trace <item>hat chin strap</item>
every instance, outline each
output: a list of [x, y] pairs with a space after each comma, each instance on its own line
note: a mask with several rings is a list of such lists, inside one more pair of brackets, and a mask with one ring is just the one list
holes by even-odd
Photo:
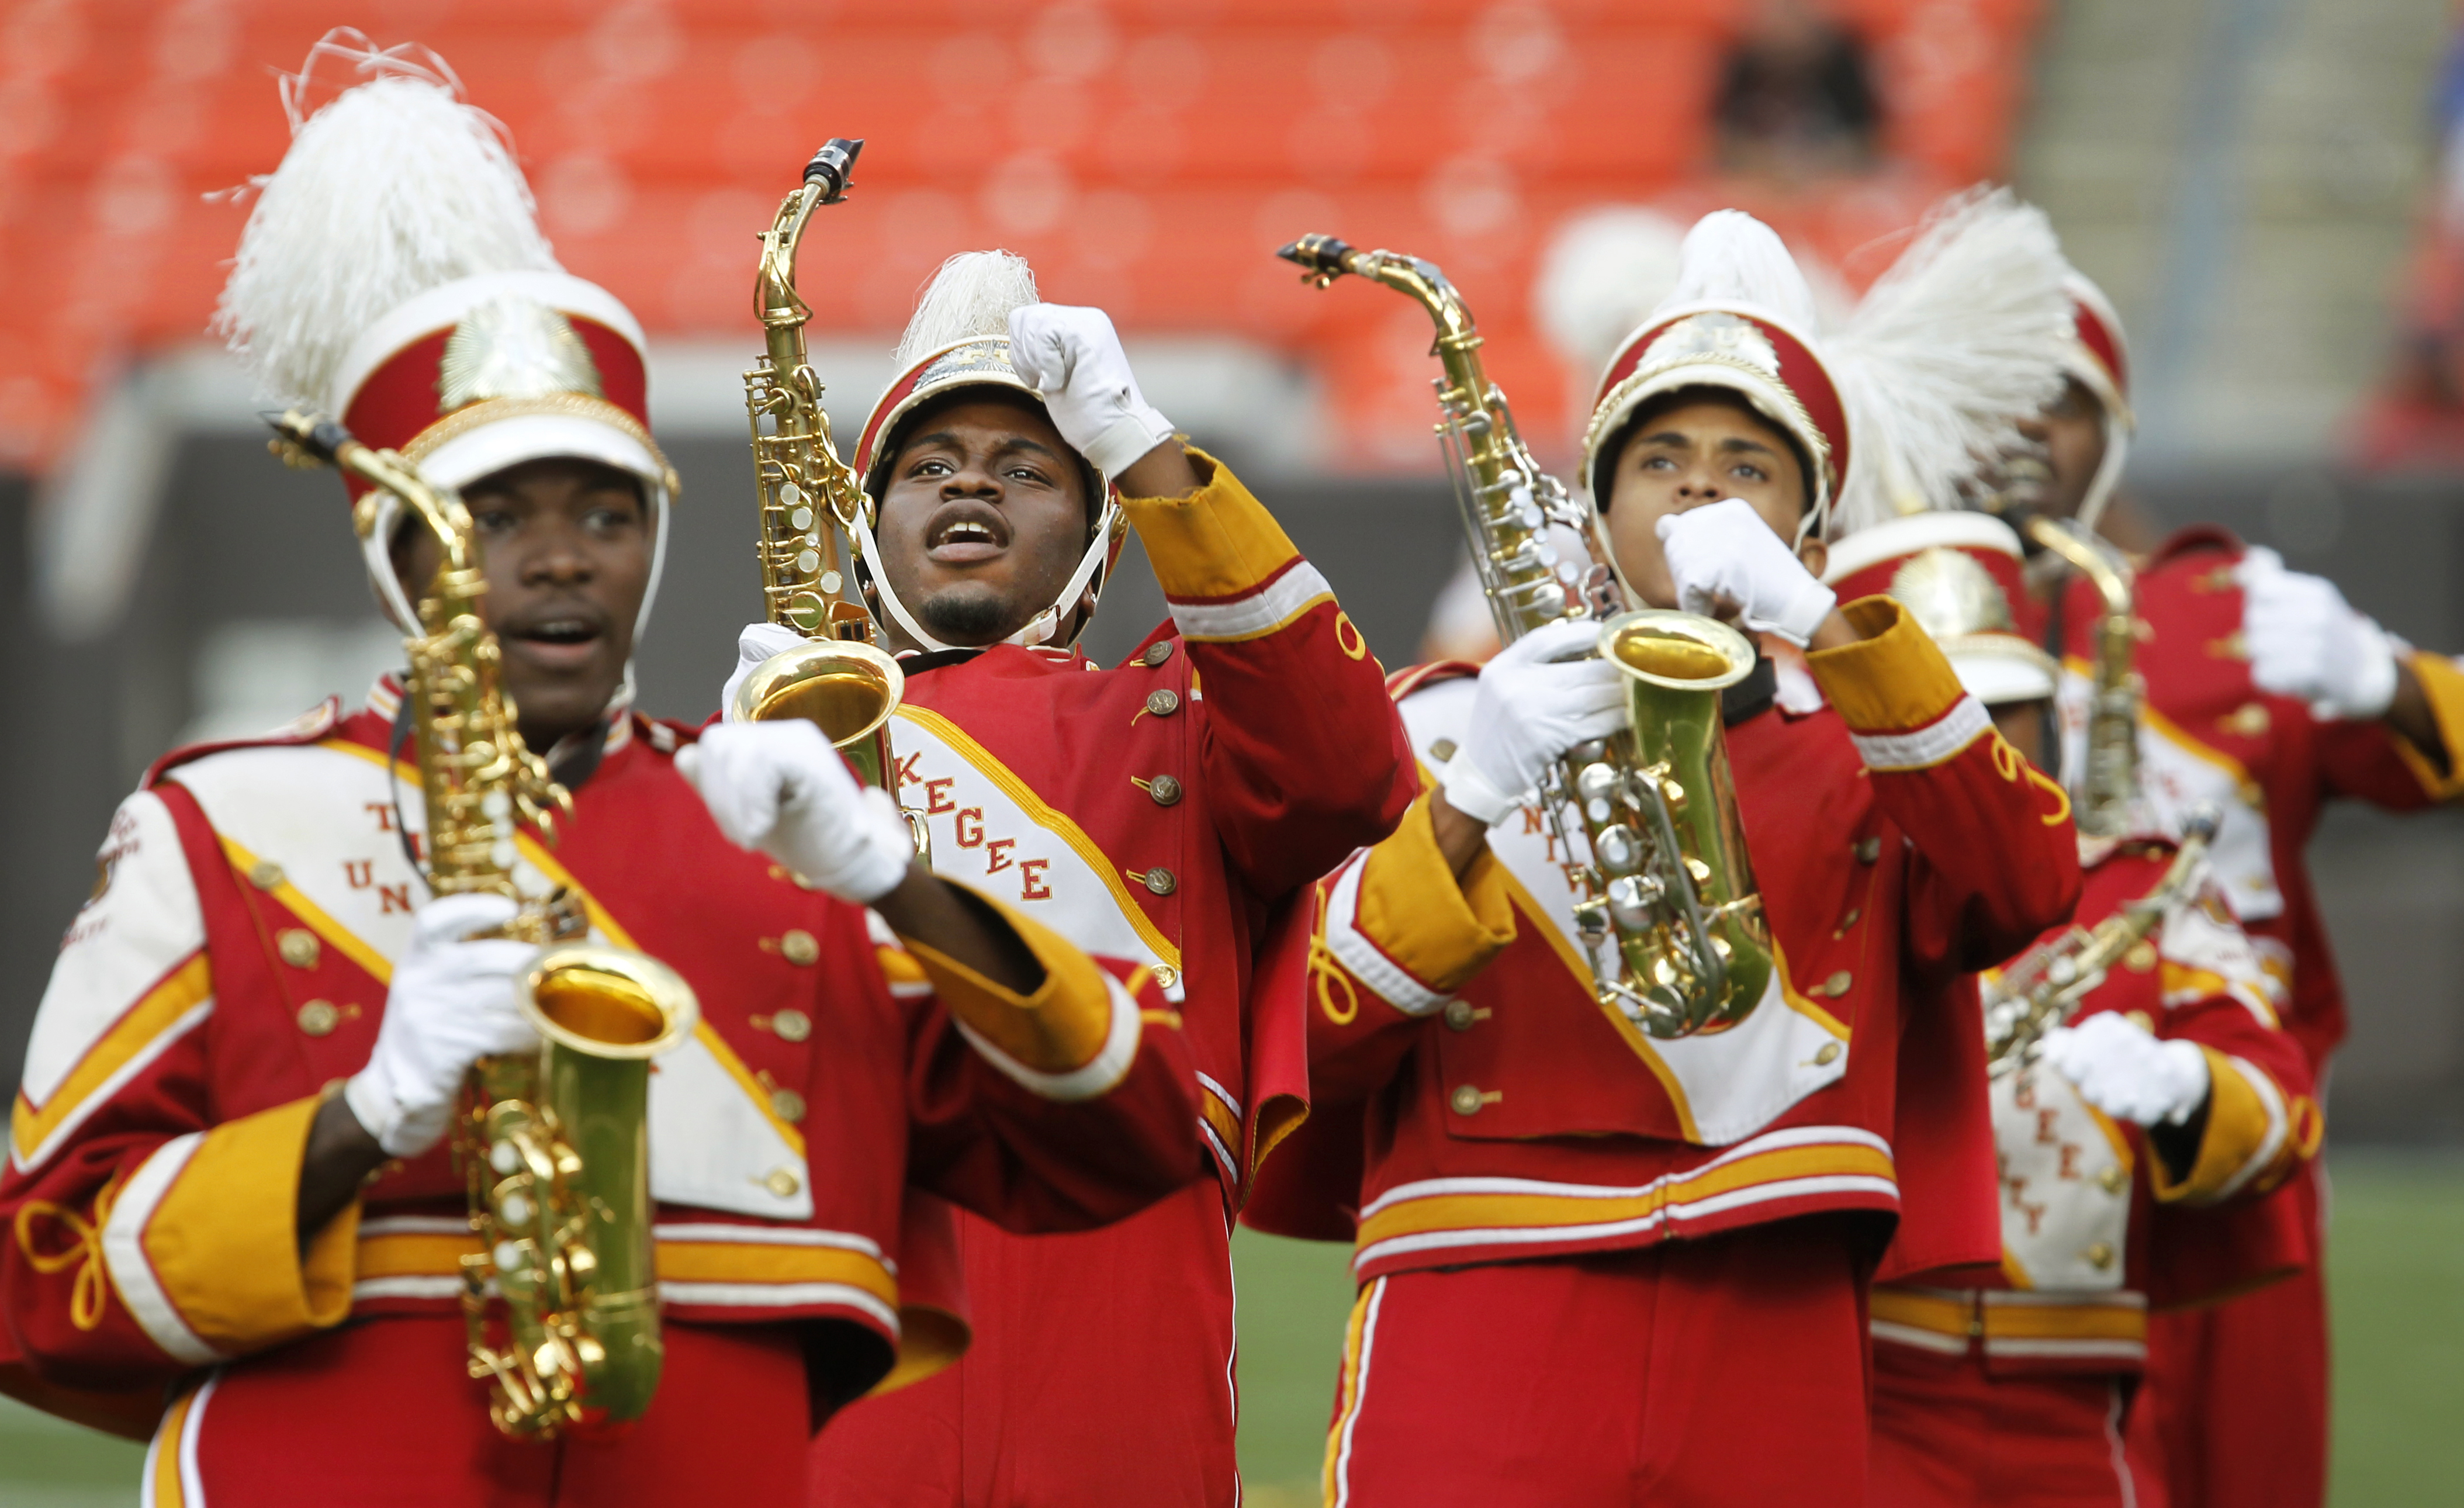
[[[1036, 613], [1022, 629], [999, 642], [1033, 648], [1050, 644], [1060, 632], [1061, 625], [1100, 570], [1108, 554], [1114, 521], [1119, 509], [1118, 501], [1108, 501], [1088, 547], [1076, 568], [1052, 604]], [[955, 646], [943, 642], [927, 631], [906, 607], [893, 588], [879, 555], [873, 529], [860, 514], [851, 526], [878, 600], [908, 637], [924, 650], [936, 653], [981, 646]]]
[[2118, 421], [2111, 409], [2106, 408], [2103, 420], [2106, 444], [2100, 465], [2077, 514], [2077, 519], [2083, 528], [2094, 531], [2116, 488], [2126, 462], [2130, 427]]

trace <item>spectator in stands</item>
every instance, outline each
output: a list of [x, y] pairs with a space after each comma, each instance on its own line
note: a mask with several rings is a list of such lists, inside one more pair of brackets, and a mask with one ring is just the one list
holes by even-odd
[[1806, 0], [1766, 0], [1728, 55], [1714, 111], [1723, 165], [1735, 170], [1793, 180], [1859, 171], [1873, 165], [1882, 118], [1861, 41]]

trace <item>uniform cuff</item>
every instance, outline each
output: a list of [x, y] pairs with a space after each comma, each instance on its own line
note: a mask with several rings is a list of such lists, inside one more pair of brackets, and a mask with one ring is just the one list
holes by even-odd
[[966, 894], [999, 916], [1026, 945], [1044, 970], [1044, 981], [1032, 994], [1022, 995], [912, 938], [903, 940], [946, 1009], [972, 1043], [1009, 1076], [1047, 1098], [1079, 1099], [1103, 1095], [1125, 1075], [1137, 1051], [1140, 1016], [1133, 997], [1086, 954], [1055, 933], [975, 891]]
[[1193, 446], [1186, 453], [1201, 485], [1186, 496], [1171, 499], [1122, 498], [1122, 506], [1141, 541], [1157, 580], [1168, 599], [1203, 602], [1236, 597], [1257, 590], [1298, 558], [1298, 551], [1274, 518], [1222, 464]]
[[341, 1322], [350, 1312], [360, 1207], [356, 1199], [301, 1247], [295, 1225], [299, 1184], [311, 1126], [323, 1100], [321, 1096], [297, 1100], [167, 1144], [141, 1168], [114, 1211], [106, 1237], [117, 1285], [148, 1328], [180, 1329], [221, 1357], [249, 1354]]
[[1485, 847], [1459, 879], [1437, 843], [1429, 794], [1419, 796], [1396, 832], [1371, 850], [1365, 861], [1353, 925], [1389, 959], [1418, 980], [1441, 992], [1451, 992], [1473, 977], [1516, 938], [1516, 924], [1504, 869]]
[[2449, 801], [2464, 793], [2464, 670], [2449, 659], [2433, 654], [2415, 652], [2409, 659], [2446, 747], [2447, 768], [2443, 773], [2430, 758], [2399, 736], [2395, 742], [2400, 754], [2432, 800]]
[[1824, 694], [1853, 733], [1900, 734], [1925, 728], [1952, 711], [1967, 694], [1937, 644], [1897, 602], [1882, 596], [1869, 596], [1845, 605], [1838, 610], [1864, 637], [1860, 642], [1807, 654], [1807, 663]]
[[2269, 1187], [2300, 1153], [2291, 1110], [2274, 1081], [2251, 1064], [2201, 1045], [2211, 1082], [2206, 1123], [2194, 1163], [2187, 1174], [2175, 1180], [2162, 1156], [2148, 1159], [2154, 1194], [2161, 1202], [2201, 1205], [2217, 1203], [2252, 1186]]

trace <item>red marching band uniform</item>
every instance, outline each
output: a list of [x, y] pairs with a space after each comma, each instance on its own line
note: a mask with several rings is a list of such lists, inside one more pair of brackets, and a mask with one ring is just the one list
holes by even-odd
[[[1927, 636], [1886, 596], [1842, 607], [1866, 639], [1806, 657], [1820, 695], [1772, 697], [1770, 667], [1728, 693], [1727, 739], [1740, 814], [1779, 963], [1760, 1009], [1731, 1030], [1670, 1042], [1646, 1037], [1598, 1004], [1572, 914], [1573, 864], [1533, 809], [1496, 827], [1459, 883], [1438, 847], [1425, 796], [1396, 832], [1322, 881], [1306, 992], [1317, 1109], [1292, 1151], [1268, 1166], [1245, 1218], [1282, 1233], [1354, 1241], [1360, 1288], [1346, 1342], [1325, 1471], [1329, 1503], [1626, 1501], [1637, 1490], [1671, 1501], [1819, 1501], [1856, 1493], [1866, 1450], [1864, 1285], [1903, 1208], [1903, 1246], [1954, 1261], [1991, 1260], [1991, 1153], [1972, 971], [2001, 960], [2069, 911], [2079, 886], [2067, 800], [2005, 744]], [[1815, 460], [1808, 490], [1818, 509], [1845, 473], [1848, 428], [1833, 380], [1809, 341], [1760, 303], [1663, 311], [1630, 337], [1602, 382], [1591, 445], [1654, 394], [1704, 384], [1737, 389]], [[1438, 664], [1392, 679], [1414, 749], [1432, 765], [1451, 758], [1471, 704], [1470, 666]], [[1500, 1466], [1473, 1481], [1447, 1455], [1449, 1439], [1480, 1439]]]
[[[2034, 1061], [1991, 1078], [2002, 1253], [1996, 1268], [1910, 1273], [1875, 1287], [1869, 1307], [1876, 1368], [1872, 1500], [1896, 1504], [2160, 1504], [2163, 1485], [2125, 1462], [2122, 1432], [2146, 1355], [2150, 1311], [2208, 1303], [2292, 1275], [2308, 1264], [2308, 1245], [2286, 1199], [2260, 1200], [2314, 1155], [2322, 1130], [2307, 1060], [2277, 1018], [2284, 993], [2213, 886], [2203, 882], [2167, 907], [2151, 934], [2128, 949], [2070, 1020], [2120, 1011], [2162, 1040], [2195, 1043], [2207, 1067], [2211, 1097], [2195, 1131], [2160, 1149], [2142, 1126], [2106, 1115], [2048, 1062]], [[1844, 594], [1885, 589], [1922, 613], [1973, 694], [1990, 703], [2037, 701], [2055, 693], [2054, 663], [2017, 632], [2011, 605], [2020, 591], [2020, 541], [2004, 522], [1978, 514], [1925, 513], [1859, 533], [1835, 549], [1830, 577]], [[2095, 926], [2157, 889], [2173, 851], [2152, 829], [2145, 834], [2079, 840], [2086, 885], [2074, 921], [2046, 934], [2044, 944]]]
[[[2464, 782], [2378, 721], [2323, 720], [2306, 702], [2257, 688], [2245, 648], [2245, 591], [2236, 574], [2247, 550], [2225, 529], [2201, 525], [2177, 532], [2137, 568], [2138, 664], [2146, 685], [2140, 746], [2145, 794], [2168, 828], [2191, 805], [2212, 805], [2223, 818], [2211, 859], [2220, 892], [2287, 990], [2283, 1028], [2304, 1052], [2309, 1074], [2324, 1086], [2330, 1055], [2346, 1031], [2345, 1000], [2304, 856], [2327, 801], [2350, 796], [2397, 811], [2455, 800]], [[2314, 1508], [2325, 1498], [2328, 1430], [2327, 1323], [2322, 1271], [2315, 1262], [2285, 1281], [2230, 1304], [2155, 1316], [2151, 1322], [2147, 1384], [2132, 1422], [2133, 1452], [2160, 1464], [2177, 1508], [2230, 1504], [2234, 1508]], [[2101, 475], [2082, 517], [2090, 519], [2113, 481], [2131, 422], [2125, 336], [2110, 305], [2085, 278], [2074, 278], [2078, 337], [2072, 374], [2101, 400], [2108, 450]], [[2086, 582], [2072, 582], [2051, 625], [2048, 646], [2064, 659], [2061, 703], [2066, 743], [2083, 737], [2087, 659], [2098, 602]], [[2464, 747], [2464, 673], [2438, 654], [2409, 655], [2450, 751]], [[2322, 1170], [2305, 1163], [2291, 1180], [2312, 1245], [2324, 1249]]]
[[[1217, 1176], [1116, 1227], [1084, 1235], [1023, 1240], [963, 1214], [957, 1224], [976, 1342], [963, 1362], [925, 1386], [848, 1410], [816, 1444], [814, 1501], [856, 1505], [1038, 1501], [1228, 1505], [1237, 1499], [1230, 1219], [1262, 1159], [1307, 1113], [1306, 1035], [1295, 998], [1252, 1003], [1260, 954], [1308, 885], [1354, 848], [1391, 832], [1412, 794], [1412, 777], [1376, 661], [1318, 572], [1225, 466], [1192, 449], [1201, 487], [1182, 499], [1116, 499], [1164, 590], [1173, 617], [1119, 666], [1106, 670], [1074, 646], [1017, 643], [909, 656], [895, 732], [901, 801], [925, 818], [936, 873], [979, 889], [1089, 950], [1136, 961], [1161, 987], [1196, 1057], [1200, 1134]], [[912, 361], [876, 405], [853, 459], [876, 496], [903, 419], [933, 399], [975, 386], [1041, 401], [1013, 369], [1006, 334], [986, 330]], [[1089, 547], [1117, 552], [1120, 537], [1107, 509]]]
[[[400, 688], [389, 679], [348, 717], [333, 702], [276, 736], [168, 755], [114, 816], [94, 893], [69, 930], [33, 1031], [0, 1185], [0, 1387], [47, 1408], [153, 1439], [144, 1473], [147, 1504], [550, 1502], [664, 1503], [716, 1496], [793, 1501], [803, 1492], [810, 1432], [847, 1398], [945, 1366], [967, 1338], [950, 1231], [906, 1200], [917, 1188], [1015, 1229], [1077, 1230], [1120, 1218], [1185, 1183], [1198, 1156], [1190, 1058], [1149, 964], [1093, 960], [989, 891], [1045, 973], [1032, 997], [1007, 991], [725, 840], [675, 764], [693, 733], [631, 713], [621, 692], [572, 780], [576, 809], [553, 848], [523, 835], [515, 878], [527, 896], [563, 883], [584, 900], [594, 939], [646, 950], [678, 970], [700, 997], [700, 1025], [652, 1073], [649, 1134], [665, 1379], [648, 1414], [623, 1430], [536, 1445], [499, 1436], [465, 1366], [459, 1257], [478, 1249], [447, 1147], [388, 1164], [321, 1230], [295, 1231], [305, 1142], [320, 1104], [369, 1057], [426, 881], [414, 857], [426, 825], [417, 772], [392, 759]], [[637, 477], [662, 541], [675, 483], [648, 432], [641, 332], [620, 303], [596, 286], [535, 263], [402, 288], [313, 396], [450, 487], [532, 458], [583, 456]], [[301, 132], [363, 130], [396, 154], [436, 147], [387, 111], [452, 118], [467, 108], [436, 79], [371, 55], [384, 87], [353, 90]], [[467, 330], [489, 354], [494, 395], [439, 405], [446, 347]], [[380, 528], [369, 551], [379, 593], [409, 627]]]

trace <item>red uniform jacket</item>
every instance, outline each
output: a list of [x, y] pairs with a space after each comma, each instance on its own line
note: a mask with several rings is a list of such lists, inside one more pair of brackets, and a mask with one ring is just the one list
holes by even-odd
[[[2181, 1164], [2169, 1163], [2141, 1127], [2105, 1117], [2047, 1065], [2036, 1062], [1992, 1080], [2003, 1249], [2000, 1277], [1973, 1286], [1928, 1285], [1924, 1278], [1876, 1287], [1869, 1311], [1876, 1341], [1957, 1356], [1976, 1345], [1991, 1375], [2052, 1371], [2137, 1372], [2145, 1365], [2148, 1311], [2214, 1300], [2292, 1273], [2310, 1258], [2293, 1202], [2267, 1195], [2317, 1151], [2321, 1127], [2305, 1054], [2277, 1018], [2284, 991], [2212, 887], [2170, 908], [2153, 934], [2132, 948], [2082, 1003], [2075, 1020], [2101, 1012], [2127, 1011], [2164, 1039], [2196, 1043], [2208, 1062], [2212, 1089], [2207, 1113], [2167, 1148]], [[2086, 888], [2076, 925], [2086, 930], [2155, 888], [2171, 856], [2162, 842], [2095, 843], [2089, 848]]]
[[[392, 687], [339, 722], [332, 703], [284, 738], [172, 755], [115, 816], [93, 896], [69, 931], [33, 1032], [0, 1189], [0, 1360], [18, 1384], [123, 1393], [151, 1389], [355, 1318], [454, 1309], [459, 1255], [476, 1249], [447, 1147], [385, 1168], [359, 1201], [300, 1245], [293, 1219], [304, 1142], [321, 1093], [366, 1062], [423, 882], [404, 848], [425, 824], [415, 771], [386, 768]], [[533, 895], [559, 881], [583, 892], [597, 938], [645, 949], [678, 969], [700, 997], [700, 1029], [655, 1065], [649, 1102], [661, 1298], [671, 1322], [817, 1325], [816, 1395], [832, 1404], [879, 1381], [904, 1340], [903, 1381], [949, 1361], [964, 1333], [944, 1315], [904, 1325], [900, 1311], [946, 1307], [933, 1276], [955, 1270], [945, 1252], [902, 1250], [901, 1195], [915, 1185], [1016, 1229], [1079, 1229], [1126, 1216], [1199, 1170], [1187, 1054], [1176, 1031], [1154, 1029], [1132, 991], [1155, 987], [1133, 965], [1102, 966], [1028, 920], [1017, 924], [1048, 970], [1035, 997], [1013, 996], [928, 949], [904, 947], [869, 912], [805, 890], [722, 837], [672, 764], [677, 729], [629, 718], [619, 721], [555, 849], [523, 838], [517, 877]]]
[[[1556, 853], [1537, 811], [1491, 830], [1488, 850], [1458, 883], [1437, 846], [1424, 803], [1397, 833], [1324, 880], [1314, 950], [1291, 982], [1308, 995], [1319, 1098], [1352, 1102], [1349, 1131], [1323, 1111], [1306, 1135], [1331, 1157], [1271, 1164], [1246, 1219], [1288, 1233], [1356, 1238], [1361, 1275], [1627, 1247], [1829, 1209], [1898, 1213], [1903, 1182], [1928, 1226], [1909, 1245], [1948, 1260], [1991, 1259], [1991, 1154], [1976, 1005], [1962, 977], [2003, 959], [2071, 910], [2079, 884], [2067, 800], [2003, 743], [1925, 634], [1885, 598], [1849, 607], [1873, 639], [1809, 657], [1831, 704], [1801, 713], [1768, 705], [1727, 729], [1744, 831], [1781, 962], [1771, 991], [1745, 1023], [1718, 1034], [1654, 1042], [1598, 1006], [1570, 914], [1577, 854]], [[1464, 732], [1474, 684], [1462, 667], [1397, 678], [1415, 746], [1441, 760]]]
[[925, 814], [935, 872], [987, 893], [1092, 952], [1144, 964], [1180, 1014], [1198, 1065], [1205, 1136], [1227, 1189], [1238, 1193], [1259, 1159], [1305, 1112], [1307, 1087], [1297, 999], [1284, 998], [1288, 1023], [1258, 1022], [1250, 1007], [1253, 962], [1275, 907], [1358, 847], [1391, 832], [1411, 798], [1413, 774], [1376, 662], [1320, 576], [1229, 471], [1192, 452], [1205, 484], [1185, 499], [1124, 499], [1172, 609], [1173, 623], [1119, 667], [1106, 671], [1076, 651], [1002, 648], [908, 658], [906, 698], [892, 729], [902, 803]]
[[[2214, 804], [2223, 817], [2211, 858], [2216, 880], [2240, 920], [2292, 977], [2286, 1025], [2320, 1072], [2347, 1029], [2343, 995], [2306, 866], [2305, 849], [2329, 797], [2356, 796], [2393, 809], [2414, 809], [2464, 791], [2453, 771], [2441, 771], [2380, 722], [2321, 721], [2304, 703], [2257, 691], [2242, 646], [2243, 594], [2233, 576], [2242, 543], [2220, 527], [2194, 527], [2173, 535], [2140, 569], [2136, 609], [2145, 625], [2137, 663], [2148, 688], [2141, 742], [2144, 785], [2160, 816], [2174, 817], [2194, 803]], [[2066, 742], [2083, 740], [2097, 598], [2079, 582], [2064, 604], [2065, 667], [2062, 704]], [[2412, 658], [2452, 750], [2464, 751], [2464, 671], [2426, 653]]]

